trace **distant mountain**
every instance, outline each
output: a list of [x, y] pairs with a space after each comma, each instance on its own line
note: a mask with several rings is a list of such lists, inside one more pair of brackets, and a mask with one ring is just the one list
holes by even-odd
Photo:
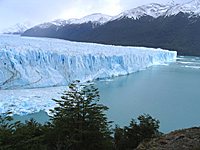
[[80, 19], [76, 19], [74, 18], [67, 20], [61, 20], [59, 19], [51, 22], [47, 22], [36, 26], [26, 31], [21, 35], [24, 36], [28, 36], [45, 37], [58, 38], [70, 40], [78, 40], [78, 38], [84, 39], [85, 34], [87, 34], [92, 31], [93, 31], [94, 28], [101, 26], [110, 20], [112, 17], [110, 16], [98, 13], [93, 14], [88, 16], [86, 16]]
[[17, 23], [19, 24], [15, 24], [15, 25], [10, 27], [6, 29], [3, 29], [3, 31], [0, 31], [4, 34], [21, 34], [27, 30], [28, 29], [32, 27], [31, 23], [27, 22], [26, 22], [22, 24]]
[[172, 50], [177, 50], [179, 55], [200, 56], [200, 0], [194, 0], [190, 2], [182, 4], [176, 4], [172, 3], [164, 5], [153, 3], [147, 5], [143, 5], [133, 9], [125, 11], [116, 16], [112, 17], [105, 15], [99, 14], [95, 14], [85, 17], [81, 19], [59, 20], [47, 23], [41, 24], [30, 29], [26, 31], [21, 35], [25, 36], [48, 37], [54, 38], [58, 38], [75, 41], [100, 43], [117, 45], [134, 46], [156, 47]]

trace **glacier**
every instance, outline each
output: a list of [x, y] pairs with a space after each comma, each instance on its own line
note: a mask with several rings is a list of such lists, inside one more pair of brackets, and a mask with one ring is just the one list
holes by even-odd
[[51, 101], [52, 97], [50, 97], [41, 104], [41, 99], [30, 103], [31, 99], [24, 98], [23, 100], [14, 96], [9, 96], [9, 100], [4, 101], [3, 93], [12, 91], [16, 92], [18, 90], [37, 88], [58, 87], [64, 86], [75, 80], [79, 80], [84, 83], [85, 81], [106, 78], [129, 74], [146, 68], [153, 65], [163, 64], [170, 62], [175, 61], [177, 56], [177, 52], [159, 49], [140, 47], [129, 47], [106, 45], [88, 43], [72, 42], [58, 39], [38, 38], [25, 37], [6, 35], [0, 35], [0, 113], [5, 111], [10, 107], [17, 114], [24, 114], [36, 111], [40, 109], [52, 107], [53, 103], [48, 105], [49, 101]]
[[174, 61], [177, 55], [176, 51], [170, 51], [158, 49], [139, 47], [132, 47], [112, 46], [89, 43], [82, 43], [53, 39], [31, 38], [15, 36], [0, 36], [0, 89], [8, 89], [31, 88], [46, 87], [67, 85], [69, 83], [75, 80], [79, 80], [83, 82], [96, 79], [112, 77], [132, 73], [156, 64], [162, 64], [170, 61]]

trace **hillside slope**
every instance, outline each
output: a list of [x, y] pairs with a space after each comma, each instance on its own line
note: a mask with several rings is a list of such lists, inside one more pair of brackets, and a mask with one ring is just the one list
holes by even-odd
[[162, 136], [159, 138], [154, 139], [148, 142], [142, 142], [138, 147], [136, 150], [196, 150], [200, 149], [200, 128], [198, 127], [193, 127], [195, 128], [191, 128], [182, 130], [178, 130]]

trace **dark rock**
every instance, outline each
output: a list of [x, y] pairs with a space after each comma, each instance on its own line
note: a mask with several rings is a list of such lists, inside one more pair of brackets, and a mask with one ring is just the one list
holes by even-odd
[[168, 134], [162, 135], [161, 137], [153, 139], [149, 141], [144, 141], [138, 146], [136, 150], [200, 150], [200, 127], [196, 127], [192, 128], [180, 130], [175, 131]]

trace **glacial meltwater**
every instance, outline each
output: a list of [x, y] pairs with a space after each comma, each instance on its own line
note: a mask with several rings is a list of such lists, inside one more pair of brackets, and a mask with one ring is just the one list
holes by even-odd
[[[163, 65], [159, 65], [150, 67], [143, 71], [140, 71], [129, 75], [112, 78], [96, 81], [95, 80], [95, 84], [99, 89], [101, 97], [101, 103], [102, 103], [110, 108], [107, 113], [109, 120], [113, 120], [115, 124], [119, 124], [122, 128], [125, 125], [129, 125], [131, 118], [136, 118], [140, 115], [145, 113], [149, 114], [160, 121], [160, 131], [166, 133], [178, 129], [186, 128], [196, 126], [200, 126], [200, 61], [200, 57], [178, 57], [176, 62]], [[39, 117], [37, 112], [36, 120]], [[43, 112], [41, 116], [45, 118]], [[34, 117], [34, 113], [33, 115], [30, 117]]]
[[130, 75], [114, 78], [103, 82], [101, 81], [96, 84], [100, 91], [102, 103], [106, 105], [110, 108], [108, 112], [108, 118], [121, 126], [129, 125], [131, 118], [136, 118], [140, 115], [144, 113], [149, 114], [156, 118], [160, 120], [160, 131], [166, 133], [167, 133], [173, 130], [196, 126], [200, 126], [200, 62], [200, 58], [196, 57], [178, 57], [177, 62], [164, 65], [153, 66], [144, 71], [137, 72]]

